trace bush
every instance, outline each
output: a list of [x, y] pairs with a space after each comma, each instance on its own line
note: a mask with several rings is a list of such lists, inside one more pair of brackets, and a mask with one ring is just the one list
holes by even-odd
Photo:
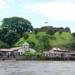
[[22, 54], [22, 55], [27, 57], [31, 57], [34, 56], [38, 57], [42, 56], [42, 53], [40, 52], [32, 52], [28, 51]]
[[35, 48], [35, 43], [31, 40], [27, 40], [27, 41], [32, 48]]
[[23, 33], [23, 35], [24, 39], [28, 39], [29, 35], [28, 37], [28, 33], [24, 32], [26, 33]]
[[75, 33], [72, 33], [72, 36], [75, 37]]

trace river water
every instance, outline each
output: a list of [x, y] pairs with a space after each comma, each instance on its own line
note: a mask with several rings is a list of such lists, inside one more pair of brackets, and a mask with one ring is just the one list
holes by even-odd
[[8, 60], [10, 61], [0, 61], [0, 75], [75, 75], [75, 61], [14, 61]]

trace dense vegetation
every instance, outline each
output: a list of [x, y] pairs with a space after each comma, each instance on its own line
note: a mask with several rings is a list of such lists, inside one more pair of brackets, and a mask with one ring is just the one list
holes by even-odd
[[71, 32], [70, 28], [68, 27], [65, 28], [61, 27], [59, 28], [51, 26], [44, 26], [40, 28], [36, 28], [35, 30], [39, 32], [55, 32], [53, 33], [58, 32]]
[[67, 28], [61, 28], [63, 27], [58, 28], [50, 26], [45, 26], [40, 28], [36, 28], [34, 29], [31, 23], [31, 22], [26, 19], [19, 17], [12, 17], [10, 18], [4, 18], [2, 21], [2, 23], [0, 29], [0, 48], [6, 48], [10, 47], [21, 46], [26, 40], [30, 45], [31, 47], [36, 49], [38, 51], [45, 51], [51, 49], [53, 47], [59, 47], [64, 49], [73, 50], [75, 49], [75, 33], [72, 33], [70, 29], [71, 28], [65, 27]]
[[[38, 32], [37, 34], [33, 33], [32, 34], [28, 34], [28, 38], [26, 40], [24, 37], [20, 38], [18, 42], [16, 42], [15, 46], [21, 46], [25, 41], [29, 42], [32, 47], [38, 50], [48, 50], [52, 48], [53, 47], [57, 47], [65, 49], [73, 49], [74, 47], [73, 48], [69, 46], [73, 45], [71, 46], [75, 45], [74, 42], [74, 38], [71, 33], [67, 32], [62, 32], [62, 34], [59, 33], [61, 32], [57, 32], [53, 35], [48, 34], [45, 32]], [[72, 40], [73, 40], [73, 41], [72, 42]]]
[[[9, 18], [5, 18], [2, 20], [2, 24], [0, 28], [0, 39], [3, 43], [1, 44], [2, 46], [4, 42], [5, 43], [4, 45], [5, 47], [7, 43], [8, 46], [6, 47], [12, 47], [12, 45], [18, 41], [21, 37], [23, 37], [26, 32], [32, 32], [33, 30], [33, 28], [30, 22], [27, 20], [23, 18], [17, 17], [13, 17]], [[1, 45], [0, 47], [2, 48]]]
[[22, 56], [29, 57], [41, 57], [42, 55], [42, 53], [40, 52], [26, 52], [22, 54]]

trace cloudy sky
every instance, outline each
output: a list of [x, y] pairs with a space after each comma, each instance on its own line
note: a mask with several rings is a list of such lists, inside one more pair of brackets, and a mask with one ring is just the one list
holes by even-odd
[[[47, 25], [58, 27], [70, 27], [73, 33], [74, 31], [75, 33], [75, 0], [0, 0], [0, 21], [4, 18], [8, 17], [17, 16], [22, 17], [29, 20], [32, 24], [34, 27], [39, 27]], [[48, 22], [47, 24], [44, 22]]]

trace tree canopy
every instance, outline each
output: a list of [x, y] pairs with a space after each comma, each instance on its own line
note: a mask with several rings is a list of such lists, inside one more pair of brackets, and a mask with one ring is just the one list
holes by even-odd
[[4, 18], [2, 21], [1, 29], [2, 28], [7, 28], [9, 30], [15, 31], [15, 32], [20, 34], [22, 36], [24, 32], [28, 32], [33, 31], [33, 28], [30, 22], [30, 21], [27, 20], [23, 18], [19, 17], [13, 17], [9, 18]]
[[0, 30], [0, 40], [7, 44], [11, 47], [14, 43], [18, 41], [18, 39], [19, 39], [24, 36], [24, 37], [28, 37], [25, 35], [24, 34], [26, 33], [34, 31], [33, 30], [33, 26], [32, 28], [31, 22], [26, 19], [19, 17], [12, 17], [10, 18], [4, 18], [2, 21], [1, 27]]

